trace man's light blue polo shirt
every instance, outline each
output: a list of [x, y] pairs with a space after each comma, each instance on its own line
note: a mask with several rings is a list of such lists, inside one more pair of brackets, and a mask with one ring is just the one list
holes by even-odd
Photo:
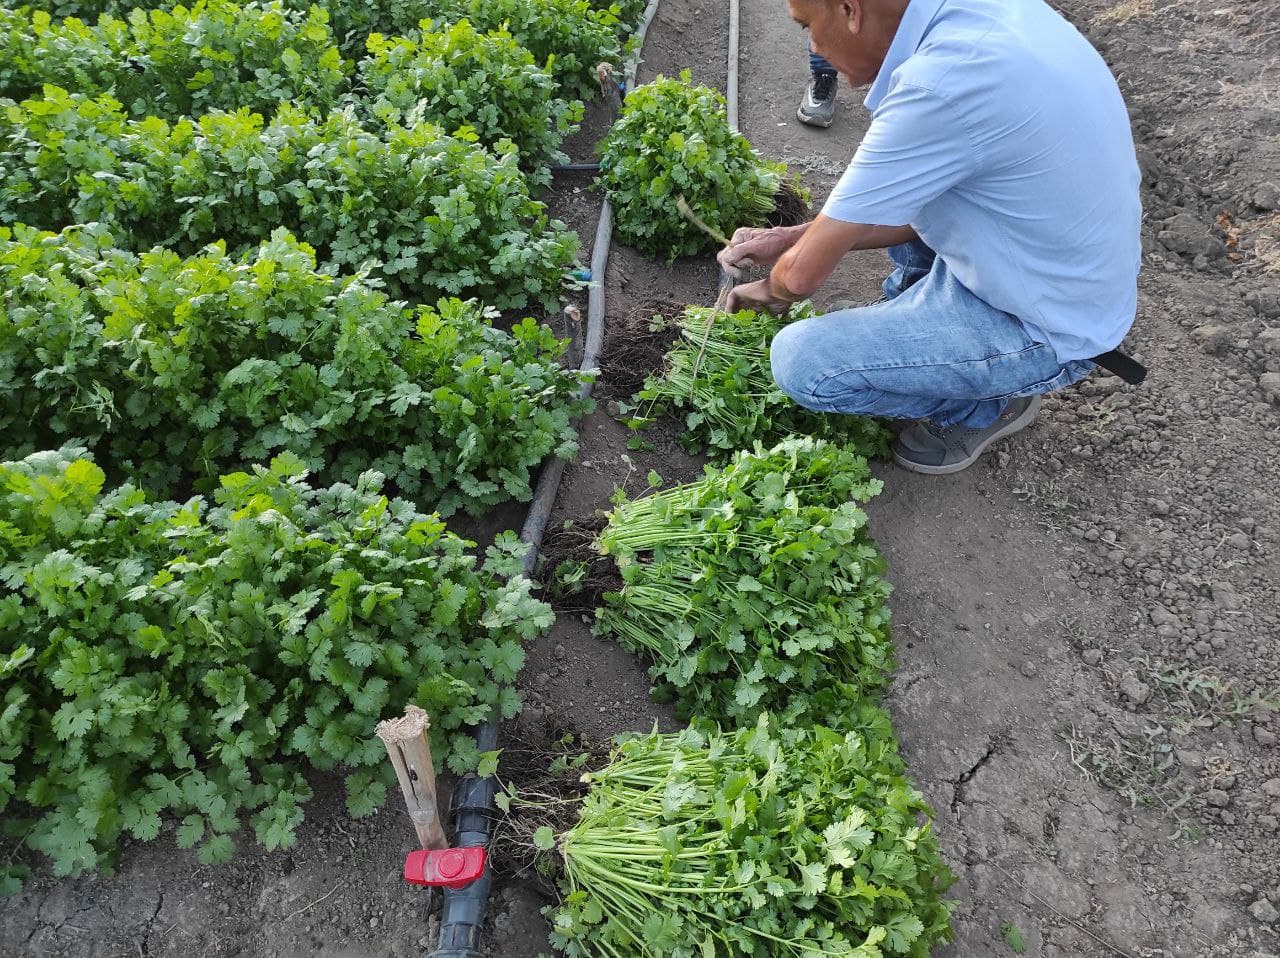
[[865, 100], [873, 119], [865, 138], [824, 208], [825, 215], [846, 222], [892, 226], [910, 225], [942, 257], [957, 279], [984, 301], [1021, 319], [1035, 339], [1051, 344], [1061, 361], [1092, 357], [1118, 345], [1134, 320], [1140, 259], [1140, 180], [1127, 112], [1116, 83], [1103, 59], [1077, 31], [1042, 0], [910, 0], [886, 59]]

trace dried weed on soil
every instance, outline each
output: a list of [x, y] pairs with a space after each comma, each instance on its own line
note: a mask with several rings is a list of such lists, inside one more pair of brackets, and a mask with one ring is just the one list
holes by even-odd
[[542, 544], [538, 574], [543, 599], [552, 605], [559, 615], [592, 615], [603, 603], [605, 593], [621, 591], [623, 581], [612, 558], [601, 553], [595, 546], [595, 539], [608, 524], [608, 517], [601, 512], [547, 531]]
[[597, 393], [602, 397], [626, 401], [643, 386], [648, 377], [663, 370], [667, 351], [680, 334], [672, 319], [684, 312], [685, 306], [663, 299], [649, 299], [626, 311], [620, 319], [610, 318], [600, 362], [601, 374]]

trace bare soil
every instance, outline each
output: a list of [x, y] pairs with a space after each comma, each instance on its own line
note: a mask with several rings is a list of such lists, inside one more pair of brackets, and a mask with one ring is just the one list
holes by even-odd
[[[1015, 928], [1029, 956], [1255, 956], [1280, 954], [1280, 713], [1267, 705], [1280, 697], [1280, 492], [1280, 16], [1273, 0], [1065, 0], [1058, 6], [1106, 55], [1128, 99], [1144, 174], [1144, 268], [1138, 321], [1127, 345], [1153, 370], [1141, 388], [1101, 374], [1047, 400], [1039, 423], [958, 477], [923, 478], [880, 466], [886, 489], [869, 507], [873, 529], [890, 563], [900, 673], [888, 699], [915, 779], [934, 807], [943, 851], [957, 875], [955, 941], [935, 954], [965, 958], [1006, 955]], [[265, 856], [249, 846], [232, 865], [208, 868], [173, 847], [171, 836], [123, 849], [118, 873], [70, 881], [41, 876], [0, 910], [0, 955], [409, 955], [423, 952], [432, 930], [424, 896], [399, 879], [413, 832], [395, 804], [358, 823], [344, 815], [338, 781], [321, 776], [295, 849]], [[584, 613], [561, 615], [551, 633], [532, 645], [521, 685], [527, 708], [505, 733], [521, 750], [548, 748], [567, 730], [598, 742], [619, 731], [676, 726], [670, 711], [650, 699], [644, 666], [590, 629]], [[842, 86], [835, 126], [823, 132], [798, 125], [793, 114], [807, 75], [802, 41], [779, 0], [742, 0], [742, 129], [765, 156], [787, 161], [821, 202], [866, 128], [859, 94]], [[654, 432], [648, 452], [627, 451], [628, 431], [608, 414], [607, 399], [582, 425], [582, 453], [567, 470], [552, 528], [604, 508], [617, 485], [638, 492], [651, 468], [673, 481], [697, 476], [702, 463], [678, 451], [672, 430]], [[707, 0], [663, 0], [646, 46], [641, 80], [691, 67], [696, 81], [722, 86], [726, 75], [724, 8]], [[615, 322], [659, 301], [709, 304], [717, 274], [709, 258], [658, 265], [618, 247], [605, 278]], [[545, 887], [527, 875], [502, 882], [492, 901], [488, 943], [494, 957], [531, 958], [546, 950]], [[857, 254], [823, 293], [825, 299], [872, 299], [887, 267], [882, 254]], [[595, 200], [586, 177], [557, 183], [555, 206], [590, 241]], [[477, 537], [520, 522], [515, 508], [463, 527]], [[513, 753], [504, 774], [531, 779], [530, 763]], [[586, 160], [586, 134], [572, 146]]]

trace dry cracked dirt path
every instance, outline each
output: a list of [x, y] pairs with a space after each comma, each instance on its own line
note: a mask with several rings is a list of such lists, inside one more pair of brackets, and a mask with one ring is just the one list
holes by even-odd
[[[1017, 928], [1029, 955], [1261, 955], [1276, 951], [1280, 897], [1280, 752], [1275, 748], [1280, 687], [1278, 413], [1280, 339], [1275, 246], [1280, 165], [1280, 16], [1273, 4], [1131, 3], [1113, 7], [1075, 1], [1058, 6], [1103, 50], [1129, 101], [1144, 174], [1145, 256], [1139, 319], [1128, 344], [1153, 367], [1149, 381], [1137, 389], [1099, 375], [1047, 402], [1041, 423], [966, 474], [936, 481], [887, 470], [885, 492], [870, 507], [873, 530], [889, 558], [901, 671], [889, 700], [913, 774], [935, 809], [942, 847], [957, 874], [955, 943], [938, 954], [970, 956], [1012, 954], [1004, 929]], [[759, 150], [803, 168], [817, 198], [828, 190], [868, 122], [856, 91], [841, 89], [838, 122], [827, 132], [805, 129], [791, 115], [805, 74], [782, 3], [744, 0], [743, 129]], [[870, 253], [849, 264], [831, 297], [870, 298], [884, 265]]]
[[[1029, 956], [1263, 956], [1280, 954], [1280, 716], [1280, 558], [1280, 36], [1276, 0], [1067, 0], [1058, 6], [1106, 55], [1129, 101], [1144, 176], [1145, 250], [1139, 318], [1128, 345], [1153, 368], [1149, 382], [1134, 389], [1102, 375], [1048, 400], [1039, 423], [961, 476], [931, 480], [880, 467], [886, 490], [869, 508], [875, 534], [890, 561], [899, 671], [889, 702], [914, 778], [934, 806], [943, 851], [957, 875], [955, 941], [935, 952], [941, 958], [1011, 955], [1014, 929]], [[0, 955], [255, 955], [404, 956], [422, 953], [429, 939], [422, 898], [398, 879], [409, 828], [394, 805], [359, 823], [344, 817], [336, 783], [322, 777], [295, 850], [241, 857], [228, 867], [202, 868], [162, 840], [125, 849], [118, 874], [59, 882], [41, 878], [0, 909]], [[819, 203], [854, 149], [867, 121], [858, 93], [842, 87], [836, 124], [825, 132], [798, 126], [793, 113], [806, 76], [801, 33], [786, 19], [784, 0], [742, 0], [741, 125], [758, 150], [799, 170]], [[521, 683], [527, 710], [506, 734], [534, 740], [566, 728], [598, 737], [672, 721], [649, 697], [643, 667], [572, 616], [533, 646]], [[658, 434], [651, 452], [627, 452], [627, 435], [603, 407], [584, 423], [582, 455], [568, 469], [554, 522], [603, 508], [616, 484], [639, 484], [650, 467], [677, 481], [700, 467]], [[716, 0], [661, 0], [640, 79], [689, 67], [696, 81], [724, 88], [725, 6]], [[716, 276], [706, 260], [658, 266], [617, 248], [606, 279], [614, 319], [651, 300], [709, 303]], [[488, 939], [494, 958], [530, 958], [548, 950], [536, 885], [509, 880], [494, 893]], [[871, 298], [885, 268], [881, 254], [853, 256], [823, 298]], [[586, 235], [595, 209], [585, 181], [560, 185], [557, 205]], [[518, 524], [517, 509], [491, 524]]]

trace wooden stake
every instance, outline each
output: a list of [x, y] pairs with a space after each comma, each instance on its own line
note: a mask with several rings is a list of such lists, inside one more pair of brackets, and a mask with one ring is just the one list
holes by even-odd
[[426, 712], [417, 706], [408, 705], [402, 717], [380, 722], [375, 732], [385, 745], [399, 781], [409, 814], [414, 826], [421, 847], [425, 849], [444, 849], [449, 845], [441, 824], [437, 803], [436, 780], [428, 736], [429, 718]]
[[622, 97], [613, 72], [613, 67], [608, 63], [599, 63], [596, 68], [596, 76], [605, 103], [609, 111], [611, 123], [616, 121], [622, 109]]

